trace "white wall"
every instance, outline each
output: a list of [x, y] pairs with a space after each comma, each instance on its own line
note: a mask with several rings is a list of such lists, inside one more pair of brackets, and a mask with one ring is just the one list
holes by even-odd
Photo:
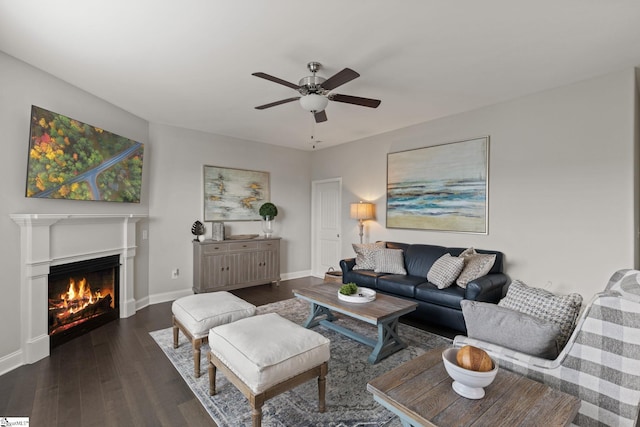
[[[149, 123], [0, 52], [0, 122], [3, 166], [0, 170], [0, 268], [2, 272], [0, 307], [3, 319], [19, 319], [19, 228], [8, 216], [12, 213], [149, 213], [149, 220], [139, 223], [134, 295], [139, 307], [190, 292], [192, 271], [191, 223], [202, 218], [202, 164], [270, 171], [272, 200], [279, 208], [277, 235], [282, 236], [281, 269], [285, 278], [308, 274], [310, 267], [310, 181], [343, 176], [343, 256], [352, 256], [350, 243], [358, 240], [357, 223], [349, 218], [348, 203], [362, 199], [377, 201], [378, 222], [367, 222], [366, 239], [432, 243], [453, 246], [473, 246], [505, 251], [508, 274], [533, 285], [547, 285], [562, 292], [577, 291], [586, 296], [601, 289], [613, 269], [635, 266], [636, 170], [637, 111], [633, 69], [490, 107], [426, 123], [333, 148], [323, 149], [312, 153]], [[24, 198], [30, 110], [32, 103], [145, 143], [142, 203], [132, 204], [28, 199]], [[387, 230], [384, 226], [387, 153], [480, 136], [491, 135], [489, 232], [487, 236], [408, 230]], [[19, 349], [19, 324], [0, 321], [0, 363]], [[260, 233], [260, 222], [227, 223], [229, 234]], [[172, 268], [180, 268], [179, 279], [170, 279]], [[149, 240], [141, 240], [142, 230], [149, 230]]]
[[[284, 277], [294, 277], [308, 274], [310, 267], [310, 153], [308, 152], [168, 126], [153, 124], [150, 128], [150, 137], [153, 147], [151, 158], [151, 181], [149, 233], [150, 251], [150, 302], [169, 300], [192, 291], [193, 257], [191, 226], [195, 220], [203, 221], [202, 194], [203, 165], [220, 166], [270, 172], [271, 201], [278, 207], [275, 235], [281, 238], [281, 271]], [[234, 234], [262, 233], [260, 221], [225, 222], [227, 235]], [[171, 279], [171, 270], [179, 268], [180, 274], [177, 279]], [[207, 222], [207, 236], [211, 237], [211, 223]]]
[[[148, 142], [148, 126], [147, 122], [32, 67], [0, 52], [0, 128], [2, 132], [1, 144], [2, 149], [0, 175], [0, 270], [2, 274], [0, 278], [0, 312], [3, 320], [0, 324], [0, 367], [7, 356], [18, 351], [20, 347], [19, 301], [20, 297], [20, 248], [19, 227], [8, 216], [14, 213], [148, 213], [148, 201], [149, 163], [145, 160], [143, 167], [143, 185], [142, 200], [139, 204], [29, 199], [25, 198], [26, 170], [29, 141], [30, 112], [32, 104], [60, 113], [144, 143]], [[140, 242], [136, 264], [136, 294], [146, 293], [148, 268], [146, 242]], [[149, 145], [145, 144], [145, 154]]]
[[[636, 142], [635, 70], [625, 70], [580, 83], [547, 91], [500, 104], [414, 126], [313, 153], [313, 180], [341, 176], [343, 180], [343, 256], [354, 256], [350, 244], [358, 240], [357, 223], [349, 218], [348, 203], [369, 199], [376, 203], [377, 221], [366, 223], [367, 241], [385, 240], [501, 250], [506, 254], [506, 273], [533, 286], [547, 287], [558, 292], [579, 292], [586, 298], [603, 289], [611, 273], [620, 268], [634, 268], [636, 237]], [[490, 135], [489, 212], [489, 235], [390, 229], [385, 228], [386, 153], [485, 136]]]
[[[3, 166], [0, 170], [0, 233], [2, 244], [0, 248], [1, 289], [0, 308], [4, 319], [19, 319], [20, 277], [19, 227], [8, 217], [13, 213], [140, 213], [149, 215], [149, 220], [138, 222], [136, 268], [134, 294], [138, 308], [154, 302], [167, 300], [191, 290], [192, 265], [191, 226], [196, 219], [202, 219], [201, 188], [202, 164], [270, 171], [271, 200], [279, 207], [276, 235], [282, 237], [281, 254], [281, 271], [284, 278], [308, 274], [310, 266], [310, 153], [166, 126], [153, 125], [81, 90], [0, 52], [0, 128], [3, 132]], [[32, 104], [63, 114], [141, 142], [145, 143], [142, 201], [137, 204], [28, 199], [24, 197], [29, 136], [30, 110]], [[0, 372], [20, 348], [20, 324], [0, 321]], [[232, 234], [261, 233], [260, 222], [227, 223], [227, 231]], [[180, 268], [180, 277], [172, 281], [170, 274], [173, 268]], [[148, 241], [142, 238], [143, 231], [148, 231]]]
[[[134, 295], [138, 308], [154, 302], [167, 300], [191, 290], [192, 265], [191, 226], [196, 219], [202, 219], [201, 185], [203, 164], [270, 171], [271, 200], [279, 207], [276, 235], [282, 237], [281, 254], [281, 271], [284, 279], [308, 274], [310, 267], [310, 153], [302, 151], [159, 125], [153, 125], [81, 90], [0, 52], [0, 128], [3, 132], [3, 166], [0, 170], [0, 233], [2, 244], [0, 248], [1, 289], [0, 308], [4, 319], [19, 319], [20, 275], [19, 227], [8, 217], [13, 213], [138, 213], [149, 214], [149, 220], [138, 222], [136, 268]], [[32, 104], [63, 114], [127, 137], [145, 143], [142, 201], [136, 204], [28, 199], [24, 197], [29, 136], [30, 110]], [[20, 324], [0, 321], [0, 372], [20, 348]], [[227, 223], [227, 232], [232, 234], [261, 233], [260, 222]], [[173, 268], [180, 268], [180, 277], [172, 281], [170, 274]], [[148, 231], [148, 241], [142, 238], [143, 231]]]

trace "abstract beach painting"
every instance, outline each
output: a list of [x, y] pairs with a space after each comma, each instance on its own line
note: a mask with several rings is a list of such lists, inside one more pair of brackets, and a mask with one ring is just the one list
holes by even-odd
[[269, 189], [269, 173], [267, 172], [238, 169], [204, 165], [203, 170], [204, 210], [204, 221], [237, 221], [260, 220], [259, 208], [263, 203], [269, 201], [270, 194]]
[[388, 154], [387, 161], [387, 211], [386, 224], [388, 228], [418, 229], [486, 234], [488, 230], [488, 182], [489, 136], [474, 139]]

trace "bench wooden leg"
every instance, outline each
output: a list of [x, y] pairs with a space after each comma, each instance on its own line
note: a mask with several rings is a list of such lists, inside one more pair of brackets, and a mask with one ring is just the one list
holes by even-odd
[[179, 329], [176, 323], [176, 321], [175, 317], [172, 317], [173, 333], [173, 345], [174, 349], [178, 348], [178, 341]]
[[209, 393], [211, 396], [215, 395], [216, 391], [216, 367], [211, 360], [211, 353], [209, 353], [208, 356], [208, 364], [209, 386]]
[[193, 342], [193, 347], [194, 369], [194, 374], [196, 378], [199, 378], [201, 374], [200, 371], [200, 362], [202, 339], [194, 339]]
[[252, 407], [252, 426], [255, 427], [261, 427], [262, 413], [262, 407]]
[[255, 396], [252, 392], [249, 399], [252, 410], [252, 427], [261, 427], [262, 417], [262, 408], [264, 403], [267, 399], [264, 392], [256, 395]]
[[326, 393], [326, 376], [328, 369], [328, 363], [325, 362], [320, 368], [320, 374], [318, 377], [318, 394], [319, 404], [318, 408], [320, 413], [324, 413], [326, 409], [325, 397]]

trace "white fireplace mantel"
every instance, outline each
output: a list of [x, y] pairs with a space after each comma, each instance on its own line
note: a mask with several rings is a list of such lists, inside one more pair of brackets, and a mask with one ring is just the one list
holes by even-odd
[[48, 314], [48, 275], [51, 266], [63, 264], [111, 255], [120, 255], [120, 288], [119, 297], [120, 317], [128, 317], [135, 314], [134, 283], [134, 259], [136, 252], [136, 222], [148, 216], [144, 214], [10, 214], [11, 219], [20, 226], [21, 243], [21, 343], [22, 363], [33, 363], [49, 355]]

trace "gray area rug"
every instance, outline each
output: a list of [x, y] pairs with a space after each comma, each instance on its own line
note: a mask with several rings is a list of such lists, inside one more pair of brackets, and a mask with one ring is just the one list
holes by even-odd
[[[372, 366], [366, 361], [373, 349], [319, 325], [313, 329], [331, 340], [331, 355], [327, 379], [326, 402], [327, 408], [325, 413], [317, 412], [317, 381], [310, 381], [267, 401], [263, 407], [263, 427], [319, 426], [334, 427], [352, 427], [379, 426], [396, 427], [401, 425], [397, 417], [374, 401], [372, 395], [366, 389], [367, 382], [401, 364], [422, 354], [428, 349], [451, 345], [451, 340], [400, 323], [398, 332], [408, 347], [386, 358]], [[206, 359], [210, 347], [203, 345], [201, 365], [203, 374], [197, 380], [193, 375], [192, 347], [188, 340], [180, 333], [179, 348], [173, 349], [172, 329], [168, 328], [150, 333], [219, 427], [251, 426], [251, 410], [247, 399], [218, 371], [216, 379], [217, 394], [210, 397]], [[300, 325], [309, 314], [309, 303], [294, 298], [258, 307], [257, 314], [275, 312]], [[375, 326], [338, 314], [337, 323], [375, 339], [378, 330]]]

